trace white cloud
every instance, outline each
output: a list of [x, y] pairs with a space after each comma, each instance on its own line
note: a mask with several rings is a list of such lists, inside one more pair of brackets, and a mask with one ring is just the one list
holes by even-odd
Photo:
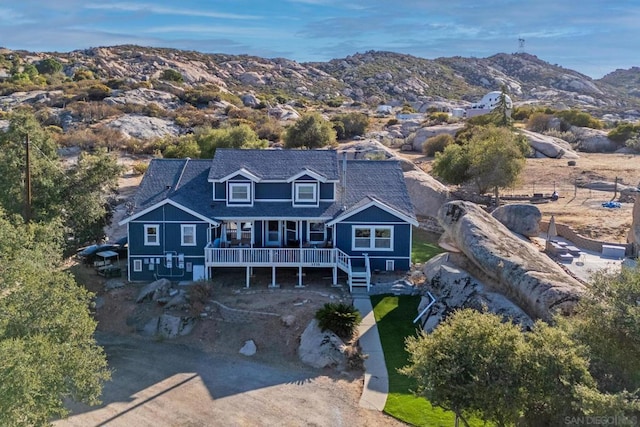
[[108, 10], [114, 11], [137, 12], [148, 12], [156, 14], [202, 17], [241, 20], [251, 20], [262, 19], [261, 16], [220, 12], [178, 8], [164, 7], [153, 4], [146, 3], [112, 3], [110, 4], [91, 4], [83, 6], [87, 9]]

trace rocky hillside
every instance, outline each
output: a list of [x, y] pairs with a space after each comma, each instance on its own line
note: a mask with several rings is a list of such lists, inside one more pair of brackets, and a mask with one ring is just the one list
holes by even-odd
[[402, 54], [372, 51], [320, 63], [300, 63], [282, 58], [271, 59], [242, 55], [204, 54], [198, 52], [124, 45], [80, 50], [67, 53], [35, 53], [20, 51], [0, 50], [0, 85], [3, 96], [22, 89], [7, 82], [12, 73], [28, 64], [37, 64], [41, 59], [54, 58], [63, 64], [64, 75], [73, 78], [78, 71], [89, 70], [92, 76], [106, 82], [117, 80], [132, 82], [156, 82], [167, 68], [179, 72], [185, 82], [170, 90], [153, 84], [156, 89], [178, 92], [187, 87], [211, 85], [238, 95], [251, 93], [261, 99], [299, 100], [303, 102], [354, 101], [374, 106], [380, 103], [401, 105], [407, 101], [419, 109], [445, 102], [464, 105], [477, 100], [489, 90], [498, 90], [505, 83], [516, 102], [573, 107], [604, 113], [621, 112], [639, 107], [640, 99], [636, 83], [640, 78], [640, 69], [619, 70], [597, 81], [577, 72], [553, 65], [528, 54], [499, 54], [486, 58], [442, 58], [430, 60]]

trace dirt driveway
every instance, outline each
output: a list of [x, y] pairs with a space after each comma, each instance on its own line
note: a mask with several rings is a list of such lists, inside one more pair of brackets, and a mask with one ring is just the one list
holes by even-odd
[[75, 404], [69, 405], [74, 415], [53, 424], [61, 426], [249, 426], [261, 425], [296, 426], [384, 426], [402, 424], [380, 413], [359, 408], [358, 403], [360, 387], [359, 380], [305, 368], [293, 370], [283, 367], [268, 365], [240, 355], [232, 357], [204, 352], [189, 346], [134, 337], [98, 333], [97, 338], [106, 351], [114, 378], [105, 385], [102, 406], [95, 408]]

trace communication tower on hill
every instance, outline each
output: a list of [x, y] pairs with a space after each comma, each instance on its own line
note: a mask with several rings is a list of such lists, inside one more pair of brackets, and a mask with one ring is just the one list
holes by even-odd
[[519, 49], [518, 53], [524, 53], [525, 51], [525, 39], [521, 38], [518, 39]]

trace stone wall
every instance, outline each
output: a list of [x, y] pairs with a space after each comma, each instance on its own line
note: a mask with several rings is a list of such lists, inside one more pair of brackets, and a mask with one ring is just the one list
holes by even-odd
[[[579, 234], [574, 230], [570, 226], [556, 222], [556, 228], [558, 235], [570, 241], [579, 247], [590, 251], [602, 253], [602, 245], [612, 245], [625, 247], [625, 252], [627, 256], [632, 255], [632, 244], [624, 243], [610, 242], [588, 238]], [[545, 233], [548, 231], [549, 221], [540, 221], [540, 230]]]

